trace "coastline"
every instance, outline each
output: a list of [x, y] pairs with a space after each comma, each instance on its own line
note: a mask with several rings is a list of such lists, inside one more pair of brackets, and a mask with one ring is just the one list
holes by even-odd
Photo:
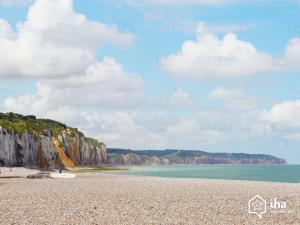
[[[78, 173], [74, 179], [67, 180], [51, 179], [40, 179], [36, 180], [24, 179], [0, 179], [0, 194], [5, 197], [0, 199], [0, 224], [119, 224], [243, 224], [296, 224], [300, 222], [300, 184], [263, 182], [254, 181], [220, 180], [207, 179], [144, 177], [116, 174], [104, 172], [96, 173]], [[275, 198], [279, 201], [286, 201], [289, 213], [273, 213], [269, 210], [261, 219], [254, 215], [248, 213], [248, 202], [254, 195], [259, 195], [267, 200]]]

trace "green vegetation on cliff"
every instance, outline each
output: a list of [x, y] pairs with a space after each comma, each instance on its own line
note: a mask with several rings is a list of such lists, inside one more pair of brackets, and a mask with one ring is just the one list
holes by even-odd
[[[24, 116], [19, 114], [13, 113], [0, 113], [0, 125], [4, 128], [10, 133], [24, 134], [26, 132], [33, 135], [48, 135], [44, 132], [48, 132], [50, 130], [52, 135], [57, 138], [64, 131], [68, 131], [71, 137], [79, 136], [80, 137], [84, 137], [84, 134], [77, 129], [69, 127], [62, 123], [53, 120], [47, 119], [37, 119], [34, 115]], [[86, 138], [89, 143], [96, 147], [100, 147], [103, 143], [91, 138]]]
[[87, 138], [87, 141], [92, 145], [96, 147], [102, 147], [100, 146], [105, 143], [102, 142], [99, 142], [98, 140], [91, 138]]
[[45, 130], [50, 129], [52, 133], [52, 135], [56, 137], [64, 131], [67, 127], [66, 125], [58, 122], [46, 119], [38, 119], [34, 116], [30, 115], [28, 116], [24, 116], [19, 114], [11, 113], [0, 113], [0, 126], [1, 126], [11, 133], [12, 132], [19, 134], [22, 134], [26, 132], [32, 134], [41, 135], [39, 134], [44, 134]]

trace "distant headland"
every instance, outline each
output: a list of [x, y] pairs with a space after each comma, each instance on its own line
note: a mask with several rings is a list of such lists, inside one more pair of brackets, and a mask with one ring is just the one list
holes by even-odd
[[107, 148], [108, 156], [107, 160], [112, 164], [121, 165], [158, 165], [181, 164], [285, 164], [288, 162], [284, 159], [278, 158], [274, 156], [261, 154], [228, 153], [211, 153], [202, 151], [190, 150], [143, 150], [135, 151], [127, 149], [119, 149]]

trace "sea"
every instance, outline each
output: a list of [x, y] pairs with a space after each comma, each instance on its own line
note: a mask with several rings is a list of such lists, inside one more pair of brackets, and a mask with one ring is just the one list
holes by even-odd
[[260, 181], [273, 182], [296, 183], [300, 183], [300, 165], [173, 165], [169, 166], [140, 166], [128, 167], [128, 170], [124, 170], [117, 172], [121, 174], [140, 176], [167, 177], [168, 178], [188, 178], [211, 179], [239, 180]]

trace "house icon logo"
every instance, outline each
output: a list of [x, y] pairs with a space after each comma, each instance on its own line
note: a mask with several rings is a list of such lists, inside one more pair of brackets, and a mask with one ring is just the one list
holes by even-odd
[[265, 200], [261, 197], [258, 195], [256, 195], [256, 196], [249, 200], [248, 207], [249, 211], [247, 211], [251, 214], [256, 214], [261, 220], [262, 218], [262, 214], [265, 214], [266, 212], [267, 204]]

